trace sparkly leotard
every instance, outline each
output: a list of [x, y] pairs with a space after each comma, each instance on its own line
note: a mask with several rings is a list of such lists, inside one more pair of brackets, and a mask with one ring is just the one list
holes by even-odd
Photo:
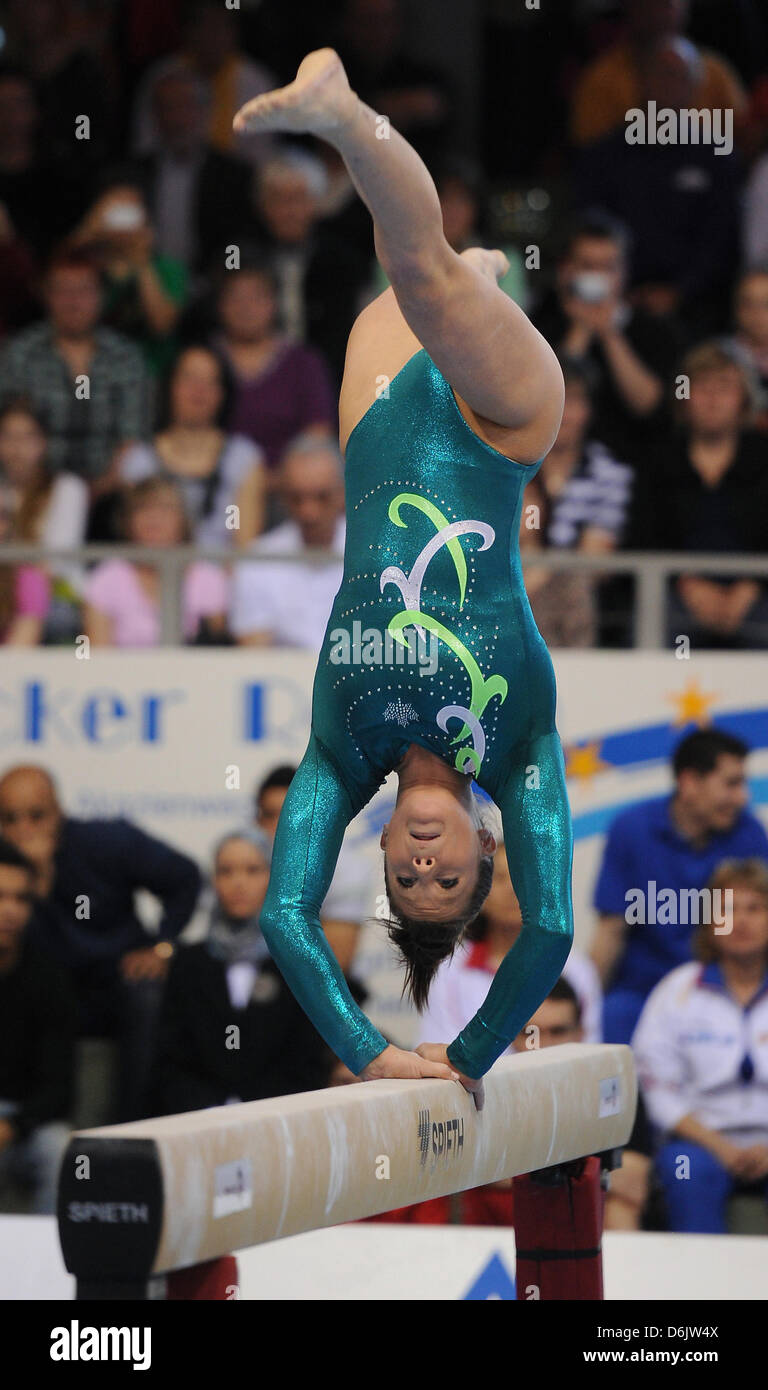
[[450, 386], [423, 349], [410, 359], [351, 432], [346, 453], [347, 529], [343, 577], [326, 631], [314, 681], [311, 732], [307, 751], [289, 789], [276, 836], [262, 929], [275, 959], [294, 994], [336, 1055], [357, 1075], [388, 1044], [353, 1000], [320, 925], [319, 909], [332, 878], [346, 827], [416, 742], [475, 779], [500, 807], [510, 873], [522, 909], [523, 929], [496, 973], [484, 1005], [447, 1049], [455, 1067], [471, 1077], [481, 1077], [529, 1020], [561, 972], [572, 942], [571, 872], [572, 836], [561, 746], [555, 725], [555, 682], [550, 656], [534, 622], [524, 587], [517, 541], [524, 489], [537, 470], [509, 460], [477, 437], [461, 414]]

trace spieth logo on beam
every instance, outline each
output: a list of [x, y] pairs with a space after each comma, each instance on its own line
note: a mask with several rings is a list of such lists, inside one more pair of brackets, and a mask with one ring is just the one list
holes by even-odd
[[420, 1149], [420, 1163], [424, 1168], [431, 1148], [433, 1159], [430, 1171], [434, 1172], [437, 1161], [452, 1154], [456, 1158], [463, 1148], [464, 1138], [464, 1117], [430, 1123], [430, 1109], [423, 1109], [419, 1111], [417, 1131]]

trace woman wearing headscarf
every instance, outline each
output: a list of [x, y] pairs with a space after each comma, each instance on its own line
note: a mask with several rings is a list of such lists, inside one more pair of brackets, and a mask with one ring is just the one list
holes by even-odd
[[155, 1071], [155, 1113], [173, 1113], [314, 1089], [327, 1085], [333, 1057], [285, 984], [269, 953], [258, 923], [269, 877], [271, 847], [268, 837], [256, 829], [242, 829], [227, 835], [215, 846], [211, 887], [202, 908], [208, 924], [204, 940], [178, 948], [170, 967], [160, 1021]]

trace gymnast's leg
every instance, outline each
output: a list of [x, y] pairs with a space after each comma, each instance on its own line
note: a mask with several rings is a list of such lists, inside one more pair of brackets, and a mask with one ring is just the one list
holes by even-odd
[[445, 239], [437, 191], [425, 165], [405, 139], [351, 91], [339, 58], [332, 49], [321, 49], [304, 59], [292, 84], [249, 102], [235, 118], [236, 129], [277, 129], [313, 132], [335, 146], [341, 154], [357, 190], [373, 216], [376, 250], [406, 321], [437, 367], [472, 410], [491, 423], [512, 430], [533, 430], [529, 453], [539, 458], [549, 448], [559, 426], [562, 409], [562, 377], [554, 353], [523, 312], [495, 283], [507, 264], [502, 253], [478, 249], [471, 257], [456, 254]]

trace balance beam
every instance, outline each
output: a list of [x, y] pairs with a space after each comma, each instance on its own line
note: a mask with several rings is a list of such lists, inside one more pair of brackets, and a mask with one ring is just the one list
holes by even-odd
[[138, 1283], [152, 1275], [184, 1268], [260, 1243], [361, 1218], [622, 1147], [631, 1135], [638, 1092], [632, 1054], [627, 1046], [567, 1044], [501, 1059], [485, 1077], [486, 1101], [481, 1113], [461, 1084], [437, 1080], [362, 1083], [74, 1133], [62, 1162], [57, 1209], [65, 1267], [84, 1285]]

